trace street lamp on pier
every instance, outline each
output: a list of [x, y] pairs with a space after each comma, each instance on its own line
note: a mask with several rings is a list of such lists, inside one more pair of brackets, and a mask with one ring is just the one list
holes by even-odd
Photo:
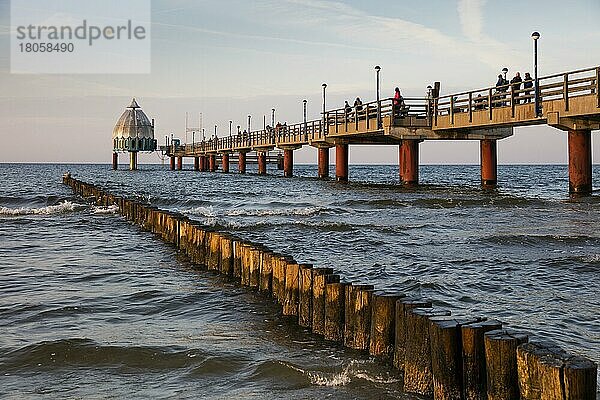
[[305, 98], [303, 101], [303, 118], [304, 128], [305, 140], [308, 140], [307, 129], [307, 101]]
[[248, 135], [250, 133], [251, 125], [251, 115], [248, 115], [248, 127], [247, 131]]
[[231, 119], [229, 122], [229, 135], [232, 136], [232, 126], [233, 122]]
[[377, 119], [378, 129], [380, 129], [382, 125], [381, 117], [381, 113], [380, 92], [380, 73], [381, 67], [378, 65], [374, 68], [376, 72], [376, 90], [377, 112]]
[[275, 108], [272, 108], [272, 127], [276, 126], [275, 125]]
[[540, 32], [534, 31], [531, 36], [534, 42], [534, 70], [535, 92], [535, 113], [536, 117], [541, 117], [540, 96], [538, 74], [538, 40], [540, 37]]
[[326, 92], [327, 84], [325, 83], [322, 84], [323, 92], [323, 117], [323, 131], [322, 133], [326, 134], [327, 130], [326, 106]]

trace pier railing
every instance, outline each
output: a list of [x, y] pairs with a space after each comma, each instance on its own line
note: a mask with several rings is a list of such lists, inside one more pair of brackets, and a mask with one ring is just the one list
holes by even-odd
[[[536, 83], [532, 78], [530, 87], [524, 88], [525, 81], [518, 84], [512, 84], [490, 87], [447, 95], [434, 99], [433, 109], [434, 119], [434, 126], [437, 126], [437, 118], [441, 116], [449, 116], [453, 124], [455, 114], [464, 113], [469, 113], [469, 122], [473, 122], [473, 113], [485, 111], [489, 114], [489, 120], [493, 120], [493, 109], [510, 108], [512, 118], [515, 118], [517, 106], [521, 104], [535, 103]], [[569, 102], [571, 98], [588, 95], [596, 95], [598, 108], [600, 105], [600, 67], [594, 67], [538, 78], [540, 108], [543, 101], [564, 100], [565, 111], [569, 111]]]
[[383, 129], [384, 119], [387, 117], [390, 121], [390, 125], [410, 125], [411, 121], [417, 119], [429, 121], [431, 116], [432, 100], [425, 98], [413, 98], [409, 97], [398, 101], [393, 98], [388, 98], [361, 104], [357, 106], [343, 107], [337, 109], [329, 110], [325, 112], [326, 129], [328, 134], [333, 132], [339, 133], [341, 126], [345, 132], [354, 125], [354, 130], [358, 130], [361, 121], [365, 121], [367, 130], [379, 130]]

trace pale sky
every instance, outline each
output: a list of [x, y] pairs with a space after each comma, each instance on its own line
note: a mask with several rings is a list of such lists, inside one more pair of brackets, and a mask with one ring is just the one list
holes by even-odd
[[[396, 85], [402, 88], [405, 96], [423, 96], [426, 86], [435, 81], [442, 81], [442, 94], [491, 86], [502, 67], [509, 67], [509, 78], [516, 72], [533, 72], [532, 31], [541, 32], [539, 66], [540, 76], [600, 65], [600, 0], [567, 1], [402, 0], [338, 1], [316, 0], [224, 0], [218, 1], [152, 0], [152, 57], [150, 74], [10, 75], [9, 44], [9, 0], [0, 1], [0, 162], [109, 162], [111, 157], [111, 132], [116, 121], [134, 95], [150, 118], [156, 118], [156, 136], [161, 144], [168, 133], [183, 138], [185, 112], [194, 120], [201, 111], [207, 133], [217, 124], [221, 134], [227, 133], [229, 119], [245, 127], [247, 115], [252, 114], [254, 127], [262, 126], [263, 114], [270, 120], [270, 108], [277, 108], [277, 121], [292, 123], [302, 120], [302, 99], [308, 99], [309, 118], [317, 118], [321, 107], [321, 83], [327, 82], [328, 106], [340, 106], [359, 95], [366, 102], [375, 98], [375, 65], [381, 65], [382, 95], [391, 96]], [[567, 134], [549, 127], [516, 128], [514, 136], [499, 142], [499, 163], [567, 163]], [[478, 141], [422, 142], [420, 155], [421, 163], [478, 163]], [[397, 163], [397, 147], [350, 146], [350, 163]], [[316, 149], [308, 148], [296, 152], [296, 162], [309, 163], [316, 162]], [[600, 143], [594, 134], [594, 162], [600, 162]], [[143, 155], [140, 162], [159, 162], [157, 155]]]

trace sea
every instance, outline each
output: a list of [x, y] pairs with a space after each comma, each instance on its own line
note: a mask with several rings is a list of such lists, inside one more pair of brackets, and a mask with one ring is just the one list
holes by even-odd
[[[256, 175], [256, 166], [249, 166], [249, 174], [196, 172], [187, 164], [183, 171], [170, 171], [167, 165], [140, 165], [139, 171], [113, 170], [107, 165], [0, 164], [0, 397], [4, 399], [394, 399], [417, 399], [401, 391], [400, 379], [391, 367], [366, 355], [326, 341], [283, 317], [278, 307], [267, 298], [191, 264], [177, 249], [123, 219], [114, 207], [97, 207], [78, 197], [60, 181], [64, 172], [122, 195], [147, 201], [160, 208], [178, 211], [206, 225], [255, 241], [304, 263], [333, 268], [345, 281], [374, 285], [378, 289], [426, 298], [455, 314], [499, 319], [508, 328], [528, 333], [531, 341], [551, 340], [570, 352], [600, 362], [600, 194], [572, 199], [568, 194], [567, 165], [499, 165], [499, 188], [486, 191], [480, 187], [478, 165], [421, 165], [419, 186], [406, 188], [399, 184], [397, 165], [351, 165], [348, 184], [316, 179], [316, 165], [295, 165], [294, 178], [286, 178], [272, 165], [267, 176]], [[594, 183], [600, 182], [600, 168], [595, 168]]]

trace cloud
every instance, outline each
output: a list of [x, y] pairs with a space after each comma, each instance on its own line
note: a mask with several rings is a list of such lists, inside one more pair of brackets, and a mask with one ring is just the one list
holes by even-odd
[[470, 40], [476, 42], [480, 41], [483, 36], [483, 27], [484, 23], [483, 12], [483, 8], [485, 4], [485, 0], [459, 0], [457, 6], [459, 18], [463, 34]]

